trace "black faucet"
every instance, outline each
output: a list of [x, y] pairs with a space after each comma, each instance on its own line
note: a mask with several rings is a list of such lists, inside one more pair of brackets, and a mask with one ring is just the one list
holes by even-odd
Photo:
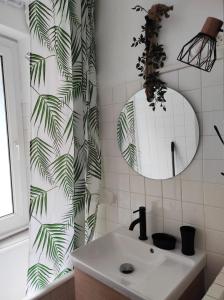
[[142, 240], [147, 240], [148, 238], [146, 234], [146, 208], [142, 206], [137, 210], [132, 213], [140, 212], [139, 213], [139, 218], [133, 221], [130, 225], [129, 230], [133, 231], [134, 228], [139, 222], [140, 226], [140, 234], [139, 239]]

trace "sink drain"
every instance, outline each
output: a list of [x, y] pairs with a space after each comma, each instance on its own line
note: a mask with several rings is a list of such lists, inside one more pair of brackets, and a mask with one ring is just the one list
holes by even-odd
[[128, 274], [132, 274], [130, 273], [134, 272], [135, 269], [133, 265], [129, 263], [124, 263], [122, 264], [121, 264], [119, 269], [121, 273]]

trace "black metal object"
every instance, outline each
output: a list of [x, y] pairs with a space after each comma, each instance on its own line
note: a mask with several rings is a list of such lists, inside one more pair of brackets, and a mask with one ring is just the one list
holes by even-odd
[[179, 54], [177, 60], [205, 71], [210, 72], [216, 60], [216, 39], [202, 32], [200, 32], [193, 38], [187, 43], [184, 45]]
[[[224, 141], [217, 126], [215, 125], [214, 124], [214, 128], [222, 144], [224, 145]], [[224, 176], [224, 172], [221, 172], [221, 175]]]
[[153, 244], [159, 248], [167, 250], [171, 250], [175, 249], [176, 242], [176, 238], [174, 236], [164, 233], [154, 233], [156, 234], [152, 234]]
[[185, 255], [191, 256], [195, 254], [194, 243], [195, 233], [196, 229], [194, 227], [190, 226], [181, 226], [180, 228], [182, 243], [182, 253]]
[[215, 125], [214, 124], [214, 128], [222, 144], [224, 144], [224, 141], [221, 135], [217, 126]]
[[175, 152], [175, 144], [172, 140], [171, 145], [171, 150], [172, 164], [172, 173], [174, 177], [175, 175], [175, 154], [174, 156]]
[[139, 218], [133, 221], [130, 225], [129, 230], [133, 231], [134, 227], [139, 223], [140, 227], [140, 234], [139, 239], [142, 240], [147, 240], [148, 238], [146, 234], [146, 208], [142, 206], [137, 210], [132, 213], [136, 213], [139, 212]]

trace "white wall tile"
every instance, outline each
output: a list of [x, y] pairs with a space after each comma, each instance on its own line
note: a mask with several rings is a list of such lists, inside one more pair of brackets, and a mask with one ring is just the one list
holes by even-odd
[[118, 207], [123, 208], [130, 209], [131, 207], [131, 197], [129, 192], [123, 191], [118, 191]]
[[101, 86], [98, 90], [98, 94], [99, 104], [100, 107], [104, 105], [112, 104], [112, 89], [111, 87], [107, 87], [101, 88]]
[[163, 195], [164, 197], [172, 199], [179, 200], [181, 199], [181, 183], [179, 177], [176, 177], [174, 178], [162, 181], [162, 185]]
[[178, 77], [178, 71], [173, 71], [175, 72], [169, 72], [161, 75], [161, 79], [165, 82], [166, 82], [168, 87], [173, 89], [178, 90], [178, 86], [179, 82]]
[[191, 180], [202, 181], [202, 160], [193, 160], [189, 166], [181, 173], [181, 178], [184, 180]]
[[145, 190], [147, 195], [149, 195], [161, 197], [162, 195], [162, 185], [161, 180], [154, 180], [146, 178], [145, 179]]
[[137, 92], [141, 89], [141, 82], [138, 80], [134, 80], [136, 81], [133, 81], [126, 83], [126, 87], [127, 101], [130, 98]]
[[119, 157], [121, 156], [120, 151], [118, 148], [117, 141], [110, 139], [112, 140], [107, 139], [109, 140], [102, 140], [101, 145], [102, 151], [102, 155], [105, 157], [109, 157], [107, 156], [114, 157]]
[[106, 211], [107, 216], [107, 220], [114, 222], [118, 222], [118, 208], [114, 206], [111, 206], [107, 205], [107, 213]]
[[224, 264], [224, 256], [210, 252], [208, 252], [207, 255], [207, 262], [206, 269], [207, 267], [207, 272], [211, 274], [218, 274], [222, 268]]
[[195, 112], [201, 112], [202, 110], [202, 102], [201, 89], [195, 89], [197, 90], [183, 91], [182, 94], [186, 99], [192, 106]]
[[182, 221], [182, 212], [181, 203], [182, 202], [171, 199], [164, 198], [163, 201], [163, 207], [164, 213], [163, 211], [164, 217], [164, 218], [168, 219], [179, 220], [177, 221]]
[[203, 203], [203, 185], [201, 182], [197, 181], [182, 181], [182, 200], [186, 202]]
[[224, 242], [223, 244], [224, 238], [224, 232], [212, 230], [206, 230], [206, 247], [208, 251], [216, 253], [223, 255], [224, 255]]
[[124, 84], [122, 84], [115, 86], [113, 89], [113, 103], [122, 103], [124, 105], [125, 102], [127, 101], [125, 86]]
[[131, 223], [131, 211], [127, 209], [122, 208], [118, 208], [118, 223], [122, 225], [129, 226]]
[[204, 195], [204, 204], [206, 205], [219, 207], [224, 208], [224, 185], [208, 183], [205, 182], [203, 185]]
[[224, 148], [218, 136], [203, 136], [203, 158], [206, 159], [224, 159]]
[[198, 69], [191, 67], [187, 68], [186, 68], [179, 71], [179, 89], [182, 90], [192, 90], [200, 88], [201, 82], [201, 77], [200, 72]]
[[131, 175], [130, 178], [130, 188], [131, 192], [136, 193], [145, 194], [144, 177], [142, 176], [135, 175]]
[[116, 174], [117, 181], [118, 185], [118, 190], [127, 191], [131, 190], [130, 189], [130, 178], [128, 174]]
[[136, 210], [141, 206], [146, 206], [145, 197], [145, 195], [144, 194], [132, 193], [131, 194], [131, 209], [132, 211]]
[[116, 131], [115, 127], [114, 122], [104, 122], [106, 123], [101, 123], [100, 126], [100, 138], [103, 140], [109, 139], [113, 139], [116, 140]]
[[223, 60], [217, 60], [215, 63], [211, 72], [201, 72], [202, 78], [202, 86], [205, 87], [215, 85], [219, 85], [223, 84]]
[[203, 205], [185, 202], [182, 203], [183, 215], [183, 222], [188, 223], [194, 225], [194, 224], [203, 227], [204, 225], [204, 212]]
[[223, 128], [224, 122], [224, 111], [222, 110], [220, 111], [215, 111], [207, 112], [203, 112], [203, 129], [202, 131], [203, 135], [213, 135], [217, 136], [217, 135], [214, 129], [214, 125], [216, 125], [218, 127], [221, 134], [224, 135], [224, 126]]
[[219, 285], [214, 283], [214, 285], [213, 283], [209, 289], [208, 288], [207, 295], [219, 300], [219, 299], [223, 299], [224, 294], [224, 290], [222, 286]]
[[224, 209], [218, 208], [213, 207], [205, 206], [205, 224], [206, 228], [211, 229], [217, 230], [224, 231], [224, 224], [223, 219], [224, 221]]
[[205, 111], [223, 110], [223, 85], [218, 85], [220, 86], [213, 86], [207, 87], [202, 90], [202, 110]]
[[146, 195], [146, 208], [148, 212], [151, 212], [151, 214], [161, 217], [163, 217], [163, 209], [162, 198], [160, 197], [150, 196]]
[[111, 122], [113, 122], [114, 118], [113, 120], [114, 109], [112, 104], [108, 105], [105, 105], [100, 108], [99, 115], [100, 123]]
[[182, 227], [182, 223], [179, 221], [164, 218], [164, 232], [170, 234], [174, 236], [180, 241], [181, 240], [180, 229], [181, 225]]
[[219, 183], [224, 184], [224, 176], [223, 176], [219, 173], [224, 172], [224, 160], [217, 160], [211, 159], [209, 160], [204, 160], [203, 163], [203, 177], [204, 181], [210, 182], [213, 183]]

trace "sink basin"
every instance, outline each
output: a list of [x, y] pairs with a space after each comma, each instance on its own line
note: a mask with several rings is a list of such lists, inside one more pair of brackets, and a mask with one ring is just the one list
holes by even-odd
[[[137, 234], [124, 228], [121, 228], [104, 236], [73, 252], [71, 255], [75, 269], [77, 268], [129, 298], [135, 300], [173, 300], [178, 299], [184, 290], [201, 271], [205, 265], [205, 254], [201, 251], [196, 251], [195, 255], [191, 257], [184, 256], [179, 249], [170, 251], [162, 250], [152, 245], [152, 241], [139, 241]], [[129, 263], [133, 265], [135, 270], [130, 274], [124, 274], [120, 272], [119, 268], [122, 263]]]

